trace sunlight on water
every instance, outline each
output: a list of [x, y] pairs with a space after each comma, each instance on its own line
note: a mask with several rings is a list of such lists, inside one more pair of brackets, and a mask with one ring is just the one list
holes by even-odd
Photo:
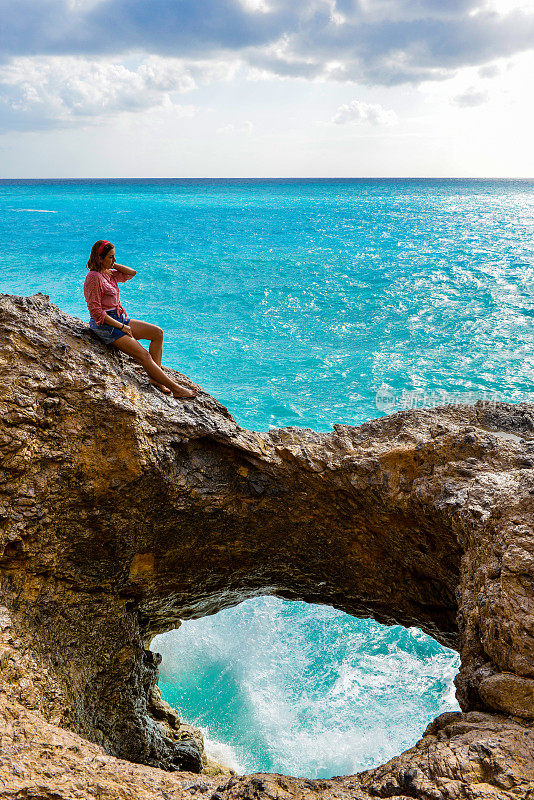
[[383, 383], [395, 392], [445, 392], [471, 402], [487, 393], [513, 402], [533, 398], [534, 364], [530, 357], [534, 308], [534, 182], [524, 181], [392, 181], [286, 182], [101, 182], [22, 185], [0, 184], [0, 231], [10, 247], [3, 255], [1, 290], [26, 295], [40, 290], [69, 312], [88, 319], [81, 289], [90, 247], [99, 237], [115, 241], [118, 260], [139, 270], [135, 280], [120, 288], [124, 307], [132, 317], [157, 323], [165, 329], [165, 363], [188, 374], [219, 399], [244, 426], [262, 431], [271, 426], [298, 425], [326, 431], [336, 422], [357, 424], [382, 414], [374, 399]]
[[261, 597], [203, 619], [183, 622], [181, 629], [154, 638], [152, 649], [163, 654], [160, 683], [164, 698], [180, 710], [186, 720], [202, 727], [208, 734], [207, 754], [240, 771], [275, 771], [317, 778], [353, 772], [378, 764], [416, 742], [429, 722], [440, 712], [458, 709], [452, 681], [460, 663], [458, 654], [444, 648], [416, 628], [384, 627], [371, 620], [358, 620], [332, 608]]

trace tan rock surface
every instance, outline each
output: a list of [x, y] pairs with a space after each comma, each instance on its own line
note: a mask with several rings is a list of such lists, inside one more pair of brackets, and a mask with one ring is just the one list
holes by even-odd
[[211, 800], [291, 800], [369, 800], [374, 797], [428, 798], [432, 800], [484, 798], [495, 800], [514, 800], [534, 797], [534, 741], [530, 730], [501, 717], [474, 712], [442, 715], [430, 726], [427, 735], [411, 749], [381, 767], [355, 775], [323, 780], [310, 780], [271, 774], [214, 777], [182, 772], [169, 772], [111, 757], [100, 747], [75, 734], [47, 723], [43, 718], [0, 693], [0, 797], [42, 800], [186, 800], [192, 798]]
[[479, 693], [488, 706], [529, 721], [534, 721], [534, 680], [509, 673], [503, 674], [497, 673], [483, 680], [479, 687]]
[[[17, 797], [223, 797], [309, 797], [534, 798], [533, 747], [530, 695], [517, 689], [534, 677], [534, 539], [532, 532], [534, 493], [534, 405], [503, 403], [402, 412], [356, 427], [337, 425], [331, 434], [293, 428], [257, 433], [241, 429], [223, 407], [203, 391], [195, 401], [175, 401], [153, 391], [140, 367], [96, 341], [81, 321], [64, 314], [41, 295], [22, 298], [0, 296], [1, 376], [0, 576], [2, 584], [0, 623], [0, 677], [2, 681], [2, 796]], [[307, 781], [281, 776], [187, 776], [155, 770], [202, 769], [200, 742], [157, 700], [157, 656], [146, 649], [153, 634], [262, 593], [329, 604], [357, 616], [371, 616], [385, 624], [417, 625], [462, 654], [457, 696], [465, 713], [438, 719], [418, 745], [375, 771], [329, 781]], [[97, 764], [102, 787], [89, 782]], [[508, 672], [518, 680], [513, 684], [495, 678]]]

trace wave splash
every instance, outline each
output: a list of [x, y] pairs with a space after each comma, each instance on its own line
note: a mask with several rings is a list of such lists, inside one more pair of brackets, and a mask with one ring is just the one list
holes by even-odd
[[164, 699], [180, 710], [184, 720], [204, 729], [208, 756], [241, 772], [266, 771], [321, 778], [372, 768], [415, 743], [433, 718], [444, 711], [459, 710], [454, 695], [453, 679], [459, 667], [459, 654], [446, 649], [416, 628], [385, 627], [372, 620], [358, 620], [332, 608], [265, 597], [247, 601], [211, 617], [183, 622], [180, 629], [155, 638], [152, 647], [164, 656], [160, 671], [160, 686]]

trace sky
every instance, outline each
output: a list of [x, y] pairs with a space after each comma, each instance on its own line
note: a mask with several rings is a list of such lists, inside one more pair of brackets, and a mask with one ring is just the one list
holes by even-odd
[[534, 0], [0, 0], [0, 177], [507, 177], [534, 178], [532, 83], [534, 78]]

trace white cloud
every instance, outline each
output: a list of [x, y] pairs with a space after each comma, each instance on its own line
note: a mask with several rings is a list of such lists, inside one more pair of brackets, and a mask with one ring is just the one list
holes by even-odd
[[102, 3], [106, 0], [67, 0], [68, 9], [75, 12], [85, 12], [90, 10]]
[[532, 0], [486, 0], [486, 7], [497, 12], [498, 13], [503, 15], [517, 10], [525, 12], [532, 12]]
[[386, 109], [378, 104], [371, 104], [355, 100], [347, 104], [341, 105], [338, 109], [332, 121], [336, 124], [359, 123], [368, 123], [374, 125], [394, 125], [399, 121], [394, 111]]
[[240, 124], [228, 124], [219, 128], [216, 132], [220, 134], [233, 135], [248, 135], [252, 133], [253, 129], [253, 123], [249, 121], [245, 121], [244, 123]]
[[60, 56], [44, 58], [16, 58], [6, 65], [0, 67], [0, 89], [2, 102], [9, 126], [9, 111], [17, 118], [38, 117], [44, 120], [65, 122], [82, 119], [98, 121], [101, 117], [127, 112], [137, 112], [160, 107], [165, 108], [178, 107], [172, 96], [194, 89], [195, 81], [180, 60], [154, 56], [147, 58], [134, 69], [106, 60], [92, 60]]
[[[2, 52], [6, 57], [46, 55], [117, 58], [117, 53], [125, 58], [132, 52], [193, 59], [220, 58], [222, 53], [241, 57], [250, 64], [286, 76], [299, 69], [303, 78], [324, 74], [326, 64], [334, 59], [343, 65], [331, 78], [386, 86], [442, 79], [467, 66], [480, 67], [498, 58], [506, 58], [534, 49], [534, 10], [530, 0], [334, 0], [163, 0], [2, 0]], [[268, 51], [279, 42], [285, 45], [285, 53], [277, 57]]]
[[238, 71], [242, 66], [242, 59], [229, 57], [231, 58], [199, 60], [182, 62], [187, 67], [187, 71], [198, 85], [206, 85], [220, 81], [230, 81], [235, 78]]
[[257, 12], [262, 13], [267, 13], [271, 10], [267, 1], [268, 0], [239, 0], [243, 8], [247, 11]]
[[478, 77], [486, 79], [491, 79], [497, 77], [500, 73], [500, 67], [494, 64], [490, 64], [482, 67], [478, 70]]
[[478, 90], [475, 87], [471, 87], [462, 93], [457, 95], [453, 98], [452, 102], [462, 108], [469, 108], [479, 106], [487, 102], [488, 98], [486, 92]]

